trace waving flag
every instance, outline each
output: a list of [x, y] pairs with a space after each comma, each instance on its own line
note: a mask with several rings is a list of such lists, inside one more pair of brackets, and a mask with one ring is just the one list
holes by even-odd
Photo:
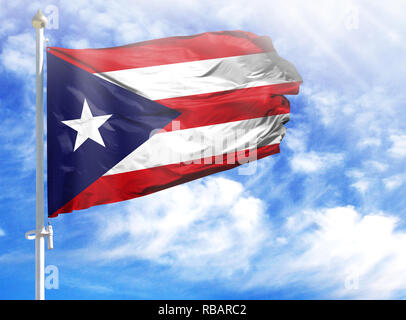
[[48, 197], [49, 216], [54, 217], [58, 214], [138, 197], [240, 165], [247, 160], [252, 149], [257, 159], [279, 152], [279, 144], [285, 133], [284, 125], [289, 119], [289, 102], [282, 94], [297, 94], [302, 79], [293, 65], [278, 56], [269, 38], [242, 31], [204, 33], [186, 37], [175, 37], [142, 42], [120, 47], [97, 49], [71, 49], [52, 47], [47, 48], [48, 77], [47, 81]]

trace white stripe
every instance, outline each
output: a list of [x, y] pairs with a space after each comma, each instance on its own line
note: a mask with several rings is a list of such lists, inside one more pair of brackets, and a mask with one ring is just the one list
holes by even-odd
[[181, 130], [158, 133], [153, 136], [104, 175], [110, 175], [177, 163], [190, 161], [203, 158], [266, 145], [280, 143], [285, 133], [286, 128], [282, 125], [289, 120], [289, 114], [278, 115], [225, 123]]
[[290, 82], [301, 81], [301, 77], [291, 63], [278, 56], [276, 52], [269, 52], [255, 54], [203, 60], [131, 69], [121, 70], [94, 74], [152, 100], [157, 100], [206, 93], [268, 85]]

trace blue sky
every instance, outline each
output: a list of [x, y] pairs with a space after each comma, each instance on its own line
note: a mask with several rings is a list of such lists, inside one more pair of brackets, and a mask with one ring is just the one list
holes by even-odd
[[406, 298], [406, 124], [404, 83], [406, 79], [405, 3], [401, 1], [374, 2], [362, 1], [172, 1], [16, 1], [2, 4], [0, 32], [1, 109], [0, 130], [0, 299], [32, 299], [34, 295], [34, 242], [24, 239], [24, 233], [35, 227], [35, 33], [30, 20], [38, 8], [55, 5], [59, 12], [59, 28], [45, 30], [50, 45], [74, 48], [107, 47], [156, 38], [212, 31], [240, 29], [271, 37], [278, 53], [297, 67], [304, 80], [299, 96], [291, 96], [291, 118], [280, 154], [258, 161], [253, 175], [241, 175], [237, 168], [145, 197], [59, 216], [51, 221], [55, 230], [54, 251], [46, 251], [46, 263], [59, 268], [59, 289], [46, 291], [47, 299], [369, 299]]

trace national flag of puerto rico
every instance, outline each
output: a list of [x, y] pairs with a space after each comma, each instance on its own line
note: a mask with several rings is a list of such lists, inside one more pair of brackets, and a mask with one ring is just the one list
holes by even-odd
[[159, 39], [118, 47], [98, 49], [70, 49], [54, 47], [47, 47], [47, 141], [48, 163], [48, 213], [50, 217], [96, 205], [121, 201], [145, 195], [237, 166], [248, 160], [259, 159], [279, 152], [279, 144], [285, 133], [284, 125], [289, 119], [289, 102], [282, 94], [297, 94], [302, 79], [292, 64], [278, 56], [269, 38], [242, 31], [211, 32], [190, 36]]

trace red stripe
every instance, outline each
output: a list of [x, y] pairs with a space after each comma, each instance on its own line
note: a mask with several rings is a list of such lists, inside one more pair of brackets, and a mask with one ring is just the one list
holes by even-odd
[[[223, 163], [215, 163], [215, 157], [211, 157], [203, 159], [201, 164], [197, 163], [189, 164], [181, 163], [118, 174], [113, 175], [103, 176], [60, 209], [49, 217], [56, 217], [60, 214], [88, 208], [92, 206], [122, 201], [146, 195], [206, 176], [215, 173], [236, 167], [240, 165], [237, 161], [243, 162], [242, 159], [248, 160], [248, 153], [246, 150], [231, 154], [231, 157], [235, 163], [230, 163], [230, 155], [222, 155]], [[274, 154], [279, 153], [279, 144], [257, 148], [256, 160]], [[211, 164], [203, 164], [209, 162], [210, 160]]]
[[157, 102], [181, 112], [181, 115], [175, 119], [164, 128], [165, 131], [170, 131], [223, 123], [288, 113], [290, 112], [290, 105], [288, 99], [280, 94], [297, 93], [299, 89], [300, 82], [287, 83], [227, 91], [167, 99], [159, 100]]
[[261, 37], [249, 32], [239, 31], [224, 31], [222, 32], [210, 32], [189, 36], [164, 38], [141, 42], [124, 46], [108, 48], [94, 49], [70, 49], [55, 47], [48, 47], [47, 51], [71, 63], [92, 73], [96, 73], [135, 68], [209, 59], [243, 55], [274, 51], [270, 37]]

